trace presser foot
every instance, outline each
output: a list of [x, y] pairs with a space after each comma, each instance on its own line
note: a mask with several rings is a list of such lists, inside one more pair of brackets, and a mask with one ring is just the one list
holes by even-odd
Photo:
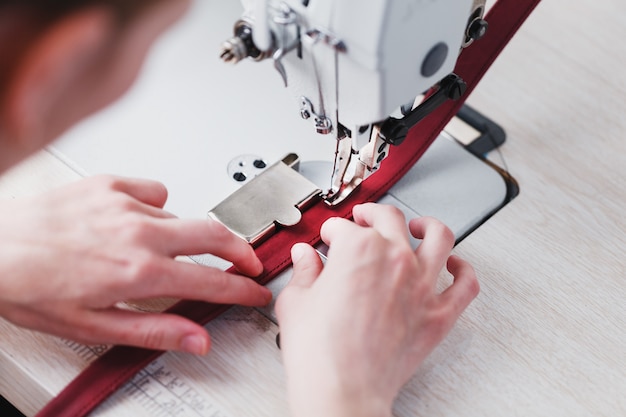
[[[344, 201], [360, 186], [363, 181], [378, 170], [383, 160], [388, 156], [390, 144], [386, 142], [380, 132], [380, 124], [375, 124], [368, 127], [369, 139], [365, 145], [358, 149], [358, 138], [354, 138], [347, 136], [338, 139], [333, 169], [331, 179], [331, 188], [321, 196], [327, 205], [333, 206], [337, 205]], [[353, 149], [357, 147], [358, 150]]]

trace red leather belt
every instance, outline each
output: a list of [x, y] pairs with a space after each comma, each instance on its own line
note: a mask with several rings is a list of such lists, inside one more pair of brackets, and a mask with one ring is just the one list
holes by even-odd
[[[304, 212], [302, 221], [298, 225], [280, 230], [259, 246], [255, 251], [265, 266], [265, 272], [257, 280], [264, 285], [291, 264], [290, 247], [297, 242], [307, 242], [314, 245], [320, 242], [319, 229], [327, 218], [339, 216], [350, 218], [354, 205], [378, 200], [413, 166], [461, 107], [464, 101], [509, 41], [536, 6], [540, 0], [499, 0], [492, 7], [487, 16], [489, 27], [487, 34], [476, 44], [461, 53], [454, 72], [467, 82], [467, 91], [460, 100], [445, 102], [410, 131], [399, 152], [392, 151], [377, 173], [369, 178], [341, 205], [331, 208], [323, 203], [318, 203]], [[116, 346], [96, 360], [72, 381], [65, 389], [39, 412], [36, 417], [84, 417], [139, 371], [160, 356], [163, 352], [123, 346]], [[167, 311], [181, 315], [201, 324], [207, 323], [230, 307], [194, 301], [181, 301]]]

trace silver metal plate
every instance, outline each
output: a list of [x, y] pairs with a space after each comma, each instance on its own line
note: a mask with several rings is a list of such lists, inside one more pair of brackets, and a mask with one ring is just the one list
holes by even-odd
[[296, 225], [302, 219], [302, 211], [321, 194], [321, 189], [296, 171], [299, 163], [299, 157], [292, 153], [270, 167], [228, 197], [209, 212], [209, 217], [221, 222], [233, 232], [253, 245], [260, 242], [274, 231], [277, 225], [286, 226]]

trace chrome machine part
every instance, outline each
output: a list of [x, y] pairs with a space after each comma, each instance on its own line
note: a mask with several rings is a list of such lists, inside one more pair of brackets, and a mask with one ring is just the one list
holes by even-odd
[[326, 135], [331, 133], [333, 129], [333, 125], [332, 120], [327, 117], [323, 114], [317, 114], [314, 109], [313, 105], [310, 100], [306, 97], [301, 97], [301, 103], [300, 114], [302, 118], [306, 120], [313, 117], [316, 131], [320, 134]]
[[271, 56], [268, 52], [259, 50], [254, 43], [252, 37], [252, 28], [248, 21], [240, 20], [235, 23], [234, 30], [234, 36], [224, 42], [220, 52], [220, 57], [224, 62], [235, 64], [246, 58], [248, 58], [259, 61]]
[[367, 177], [375, 172], [388, 154], [389, 144], [385, 142], [383, 137], [380, 133], [380, 124], [375, 124], [367, 129], [370, 138], [366, 145], [356, 150], [353, 147], [356, 141], [348, 135], [338, 139], [337, 147], [331, 183], [331, 187], [322, 197], [327, 204], [333, 206], [339, 204], [347, 198]]
[[244, 17], [235, 23], [234, 30], [234, 36], [223, 43], [220, 56], [224, 61], [235, 64], [246, 58], [250, 58], [257, 61], [269, 58], [273, 59], [275, 67], [287, 86], [287, 76], [281, 61], [286, 54], [300, 48], [300, 32], [297, 14], [286, 3], [281, 3], [276, 7], [269, 4], [267, 0], [257, 1], [255, 12], [259, 15], [253, 21]]

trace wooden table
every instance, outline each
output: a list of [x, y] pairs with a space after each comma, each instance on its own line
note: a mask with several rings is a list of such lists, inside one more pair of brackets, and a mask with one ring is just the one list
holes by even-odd
[[[624, 212], [626, 205], [626, 79], [619, 72], [626, 56], [626, 7], [621, 0], [603, 0], [592, 3], [581, 0], [553, 0], [542, 3], [470, 98], [469, 103], [503, 125], [509, 135], [500, 155], [522, 188], [520, 196], [460, 244], [455, 252], [473, 263], [479, 275], [482, 291], [443, 344], [429, 357], [399, 397], [393, 414], [401, 416], [626, 416], [626, 227]], [[287, 416], [280, 354], [274, 345], [276, 326], [255, 310], [236, 308], [208, 326], [215, 341], [214, 351], [204, 360], [181, 354], [166, 354], [159, 363], [149, 367], [94, 414], [103, 416], [176, 415], [164, 413], [162, 405], [180, 398], [186, 406], [178, 415], [253, 416]], [[99, 347], [88, 348], [14, 328], [0, 321], [0, 392], [30, 416], [59, 389], [100, 352]], [[11, 197], [39, 191], [76, 178], [76, 174], [44, 152], [0, 180], [1, 197]], [[169, 383], [176, 387], [177, 398], [168, 398], [159, 387]], [[170, 372], [183, 369], [184, 376]]]

